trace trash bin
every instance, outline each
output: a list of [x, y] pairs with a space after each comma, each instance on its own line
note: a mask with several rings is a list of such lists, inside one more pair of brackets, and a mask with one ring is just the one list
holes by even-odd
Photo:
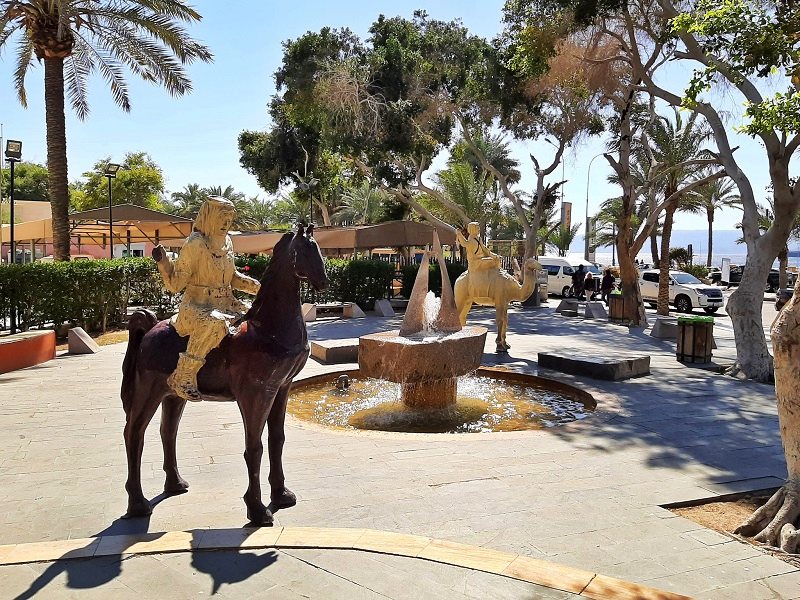
[[678, 318], [678, 333], [676, 355], [678, 361], [685, 363], [707, 363], [711, 361], [712, 355], [714, 318], [707, 316], [686, 316]]
[[616, 323], [622, 323], [625, 321], [624, 316], [624, 296], [620, 293], [612, 293], [608, 296], [609, 308], [609, 322]]
[[545, 283], [540, 283], [539, 286], [540, 302], [547, 302], [548, 300], [548, 285]]

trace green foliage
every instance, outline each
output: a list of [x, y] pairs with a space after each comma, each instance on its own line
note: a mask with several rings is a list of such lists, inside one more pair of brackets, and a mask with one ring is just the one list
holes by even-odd
[[387, 297], [394, 275], [395, 269], [394, 265], [385, 261], [375, 260], [354, 260], [327, 258], [325, 264], [329, 280], [329, 288], [322, 292], [316, 292], [305, 285], [302, 294], [303, 302], [355, 302], [363, 309], [371, 309], [376, 299]]
[[745, 115], [751, 119], [741, 130], [752, 136], [767, 132], [800, 133], [800, 97], [795, 86], [800, 80], [800, 37], [796, 34], [800, 27], [800, 10], [791, 2], [771, 2], [764, 0], [700, 0], [693, 11], [681, 14], [672, 21], [673, 33], [687, 33], [697, 38], [705, 52], [716, 57], [717, 61], [695, 72], [685, 93], [685, 104], [691, 107], [701, 93], [711, 88], [717, 73], [722, 73], [736, 85], [749, 79], [765, 79], [784, 74], [792, 81], [785, 92], [779, 91], [757, 103], [747, 103]]
[[113, 260], [96, 260], [69, 262], [40, 262], [0, 266], [0, 316], [8, 319], [12, 299], [16, 299], [19, 326], [23, 328], [54, 326], [65, 324], [78, 325], [89, 331], [102, 330], [125, 323], [128, 303], [134, 303], [152, 308], [163, 315], [173, 308], [175, 299], [164, 290], [154, 262], [143, 257]]
[[258, 280], [261, 280], [271, 260], [271, 256], [259, 255], [241, 255], [236, 257], [235, 263], [238, 270], [243, 273]]
[[[14, 187], [14, 199], [21, 200], [49, 201], [48, 180], [48, 172], [45, 166], [30, 162], [20, 162], [15, 165], [14, 174], [15, 178]], [[2, 184], [2, 196], [4, 200], [10, 197], [10, 168], [6, 168], [1, 171], [0, 180]]]
[[[419, 264], [411, 264], [402, 267], [402, 286], [401, 293], [404, 297], [409, 298], [420, 266]], [[429, 264], [429, 289], [437, 294], [441, 294], [441, 273], [439, 263]], [[467, 270], [466, 265], [459, 263], [446, 263], [447, 272], [452, 286], [461, 274]]]
[[[133, 152], [126, 154], [120, 169], [112, 180], [112, 196], [113, 204], [133, 204], [158, 211], [162, 208], [161, 197], [164, 191], [164, 179], [162, 170], [146, 152]], [[80, 194], [74, 197], [73, 201], [77, 210], [86, 210], [108, 206], [108, 178], [104, 175], [107, 165], [111, 162], [111, 158], [104, 158], [95, 163], [92, 170], [84, 173], [83, 177], [87, 179], [80, 187]]]
[[688, 249], [683, 247], [674, 247], [669, 249], [669, 253], [668, 255], [670, 262], [676, 263], [680, 269], [684, 269], [690, 263], [692, 258], [689, 254]]
[[697, 265], [683, 265], [680, 269], [700, 279], [704, 279], [708, 276], [709, 270], [705, 265], [695, 264]]

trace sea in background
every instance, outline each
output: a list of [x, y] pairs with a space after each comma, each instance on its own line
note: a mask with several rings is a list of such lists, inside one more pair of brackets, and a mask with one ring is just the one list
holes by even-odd
[[[720, 268], [722, 258], [729, 258], [732, 265], [742, 265], [746, 263], [746, 247], [742, 244], [737, 244], [736, 240], [741, 237], [741, 230], [721, 230], [714, 232], [712, 259], [712, 266]], [[692, 244], [694, 263], [705, 265], [707, 260], [707, 230], [673, 230], [670, 247], [687, 247]], [[608, 265], [612, 264], [612, 247], [599, 247], [595, 254], [596, 262]], [[577, 237], [570, 248], [570, 253], [576, 255], [583, 255], [584, 247], [584, 237]], [[636, 258], [647, 263], [652, 263], [652, 258], [648, 241]], [[800, 241], [794, 240], [788, 245], [791, 253], [800, 254]], [[789, 266], [800, 266], [800, 256], [789, 256]], [[778, 267], [777, 259], [774, 264], [774, 268]]]

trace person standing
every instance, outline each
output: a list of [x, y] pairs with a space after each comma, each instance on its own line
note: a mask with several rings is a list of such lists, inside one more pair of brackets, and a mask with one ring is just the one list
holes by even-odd
[[572, 276], [574, 296], [577, 298], [581, 298], [583, 296], [584, 290], [585, 277], [586, 273], [582, 264], [581, 264]]
[[601, 283], [601, 300], [607, 304], [608, 306], [609, 302], [609, 296], [614, 288], [615, 278], [610, 269], [606, 269], [603, 277]]

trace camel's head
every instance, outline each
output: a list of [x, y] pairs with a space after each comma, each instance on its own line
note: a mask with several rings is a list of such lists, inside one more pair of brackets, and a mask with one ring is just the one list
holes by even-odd
[[525, 271], [542, 271], [542, 266], [539, 262], [532, 258], [529, 258], [525, 263]]

